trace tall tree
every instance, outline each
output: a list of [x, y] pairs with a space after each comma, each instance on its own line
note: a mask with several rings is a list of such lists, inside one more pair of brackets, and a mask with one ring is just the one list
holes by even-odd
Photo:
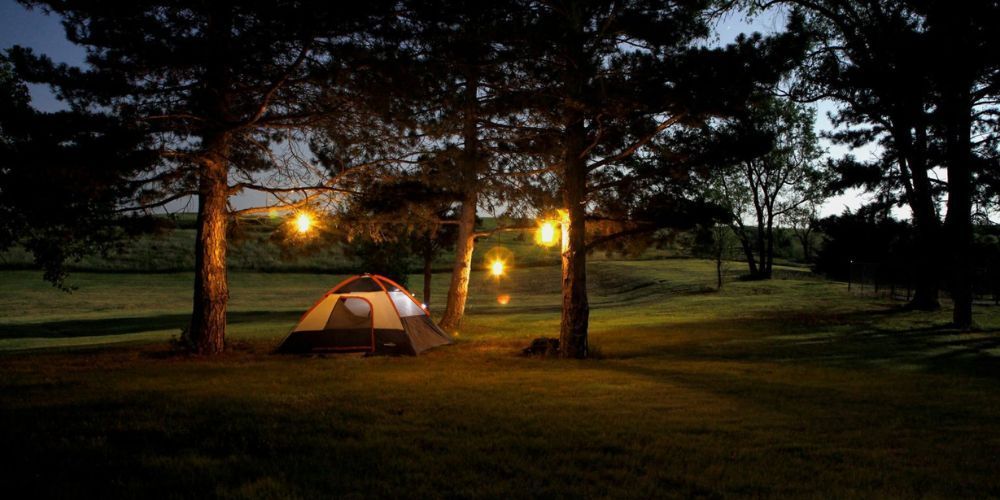
[[504, 201], [510, 208], [518, 204], [516, 189], [512, 187], [511, 170], [522, 170], [527, 161], [512, 162], [511, 130], [516, 129], [516, 117], [520, 110], [512, 97], [517, 86], [517, 71], [514, 62], [522, 56], [515, 38], [524, 24], [525, 10], [516, 1], [476, 2], [465, 0], [416, 0], [411, 3], [413, 20], [411, 32], [426, 55], [413, 65], [424, 78], [423, 95], [416, 95], [421, 102], [417, 108], [420, 128], [441, 145], [430, 158], [437, 164], [451, 164], [454, 173], [439, 177], [436, 182], [459, 195], [455, 257], [445, 305], [440, 322], [442, 328], [453, 331], [458, 329], [465, 312], [476, 240], [490, 234], [476, 229], [477, 211], [491, 199]]
[[[195, 353], [212, 354], [223, 350], [229, 290], [226, 273], [227, 229], [230, 217], [238, 212], [229, 209], [229, 197], [246, 189], [262, 189], [273, 193], [304, 192], [303, 185], [265, 186], [256, 182], [259, 173], [275, 167], [272, 161], [274, 131], [307, 125], [315, 110], [305, 103], [315, 94], [316, 74], [335, 69], [335, 46], [355, 36], [367, 15], [379, 2], [334, 6], [325, 2], [277, 1], [271, 2], [142, 0], [129, 3], [75, 0], [23, 0], [24, 4], [61, 15], [69, 41], [87, 48], [86, 69], [57, 65], [22, 48], [13, 52], [20, 70], [32, 81], [51, 84], [76, 109], [102, 108], [111, 111], [119, 121], [141, 127], [161, 161], [135, 185], [128, 209], [148, 209], [190, 196], [197, 196], [198, 212], [193, 310], [185, 340]], [[327, 190], [326, 184], [308, 187]]]
[[792, 231], [799, 242], [803, 255], [803, 261], [807, 263], [812, 262], [814, 241], [816, 234], [816, 229], [819, 216], [819, 211], [820, 203], [814, 201], [805, 203], [788, 211], [784, 215], [783, 220]]
[[[570, 1], [528, 2], [534, 15], [527, 38], [533, 49], [528, 58], [533, 110], [538, 119], [539, 141], [552, 144], [555, 159], [552, 168], [560, 182], [563, 209], [562, 288], [563, 302], [559, 344], [563, 357], [587, 358], [589, 309], [586, 286], [586, 257], [589, 250], [617, 238], [654, 230], [687, 218], [698, 212], [671, 180], [686, 178], [687, 171], [673, 162], [659, 162], [649, 149], [651, 141], [670, 127], [700, 123], [709, 116], [737, 110], [761, 81], [775, 82], [778, 74], [772, 64], [762, 64], [774, 48], [754, 38], [723, 49], [711, 49], [697, 43], [709, 34], [708, 2], [618, 1]], [[606, 222], [615, 227], [588, 239], [588, 219]]]
[[751, 278], [768, 279], [772, 276], [775, 239], [775, 224], [794, 210], [808, 203], [816, 203], [823, 197], [827, 182], [825, 172], [819, 161], [822, 154], [814, 128], [814, 110], [782, 99], [767, 97], [755, 102], [731, 119], [722, 120], [701, 133], [699, 138], [687, 136], [684, 140], [701, 148], [701, 153], [710, 164], [715, 164], [710, 175], [712, 187], [711, 191], [730, 212], [729, 221], [742, 246]]
[[[973, 138], [995, 118], [998, 43], [990, 28], [996, 22], [1000, 6], [988, 0], [956, 4], [942, 1], [906, 0], [863, 2], [851, 0], [782, 0], [764, 3], [790, 5], [798, 21], [789, 27], [810, 32], [819, 43], [803, 73], [803, 84], [795, 91], [802, 95], [835, 99], [844, 104], [836, 121], [857, 127], [836, 136], [854, 146], [877, 140], [887, 152], [869, 168], [883, 175], [858, 176], [860, 185], [881, 179], [881, 185], [898, 188], [913, 213], [918, 251], [916, 294], [910, 306], [922, 309], [937, 309], [940, 274], [937, 263], [944, 253], [950, 263], [949, 279], [954, 303], [953, 322], [962, 329], [971, 326], [971, 271], [968, 266], [972, 237], [971, 211], [975, 177], [982, 173], [982, 149], [990, 141]], [[943, 228], [937, 206], [940, 189], [927, 173], [933, 167], [947, 168], [948, 213]], [[942, 228], [947, 229], [948, 237], [942, 239]]]
[[845, 185], [861, 186], [878, 190], [885, 205], [901, 201], [910, 208], [917, 234], [915, 294], [909, 306], [928, 311], [939, 308], [940, 275], [939, 271], [941, 220], [937, 208], [939, 192], [928, 172], [938, 164], [934, 160], [930, 92], [931, 84], [926, 55], [930, 49], [920, 14], [915, 12], [910, 1], [861, 2], [850, 0], [780, 0], [766, 5], [782, 4], [792, 8], [789, 29], [807, 33], [815, 44], [791, 91], [796, 100], [832, 99], [842, 105], [833, 118], [835, 124], [848, 127], [832, 136], [836, 142], [856, 147], [874, 142], [883, 148], [883, 156], [872, 162], [862, 163], [850, 159], [840, 165]]
[[453, 209], [457, 196], [429, 179], [441, 173], [432, 170], [418, 175], [409, 175], [402, 173], [380, 179], [365, 179], [358, 181], [364, 187], [348, 198], [348, 202], [339, 216], [342, 225], [352, 228], [346, 236], [349, 240], [359, 237], [363, 240], [374, 240], [379, 243], [388, 242], [406, 250], [421, 260], [423, 275], [423, 300], [426, 307], [431, 304], [430, 300], [433, 262], [444, 250], [454, 248], [457, 234], [456, 213]]
[[1000, 41], [996, 36], [995, 27], [1000, 21], [1000, 3], [989, 0], [976, 0], [954, 4], [938, 0], [916, 2], [926, 18], [934, 106], [935, 130], [942, 144], [942, 159], [948, 173], [948, 198], [945, 224], [950, 244], [949, 260], [951, 296], [954, 304], [953, 324], [960, 329], [972, 328], [973, 279], [972, 258], [974, 236], [972, 214], [976, 178], [990, 162], [983, 160], [997, 155], [989, 131], [996, 132], [997, 101], [1000, 96]]
[[0, 56], [0, 250], [19, 245], [31, 252], [36, 262], [44, 271], [44, 277], [55, 285], [68, 290], [66, 266], [85, 255], [112, 250], [134, 231], [142, 229], [151, 221], [136, 217], [122, 218], [116, 211], [122, 198], [133, 190], [133, 177], [149, 168], [155, 158], [146, 148], [145, 138], [141, 132], [102, 110], [74, 109], [49, 113], [37, 111], [31, 107], [27, 89], [5, 57]]

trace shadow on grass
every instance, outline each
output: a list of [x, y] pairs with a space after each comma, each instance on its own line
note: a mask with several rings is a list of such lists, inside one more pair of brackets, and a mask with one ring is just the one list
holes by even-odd
[[846, 314], [803, 313], [796, 311], [770, 313], [744, 318], [691, 322], [641, 329], [660, 334], [665, 342], [642, 345], [641, 349], [624, 348], [608, 358], [624, 359], [663, 356], [680, 360], [701, 361], [720, 361], [817, 363], [829, 366], [880, 366], [899, 369], [954, 373], [1000, 379], [1000, 336], [995, 332], [962, 333], [945, 323], [887, 326], [881, 322], [899, 321], [906, 314], [920, 314], [894, 308]]
[[[185, 326], [190, 319], [190, 314], [168, 314], [151, 316], [61, 321], [20, 324], [0, 324], [0, 338], [68, 338], [88, 336], [104, 336], [123, 335], [148, 331], [179, 329]], [[228, 317], [228, 325], [264, 321], [284, 321], [293, 322], [301, 316], [301, 311], [248, 311], [244, 312], [229, 312]]]

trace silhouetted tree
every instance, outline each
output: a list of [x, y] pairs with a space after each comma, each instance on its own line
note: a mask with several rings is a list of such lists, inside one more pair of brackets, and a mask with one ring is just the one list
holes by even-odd
[[[424, 305], [429, 308], [431, 304], [431, 298], [433, 271], [433, 262], [441, 253], [454, 248], [457, 240], [457, 226], [445, 224], [430, 227], [417, 233], [411, 241], [412, 249], [421, 259], [423, 276], [423, 289], [422, 296]], [[449, 206], [438, 213], [439, 217], [445, 220], [456, 219]]]
[[288, 176], [279, 185], [258, 182], [258, 174], [274, 168], [275, 140], [286, 136], [278, 133], [307, 126], [318, 110], [306, 104], [316, 93], [316, 81], [330, 81], [329, 72], [344, 68], [336, 64], [338, 45], [350, 40], [378, 1], [335, 6], [328, 2], [298, 1], [248, 2], [224, 0], [210, 2], [146, 0], [127, 2], [68, 0], [24, 0], [24, 5], [46, 9], [61, 16], [69, 41], [87, 48], [87, 66], [83, 69], [58, 65], [23, 48], [12, 51], [21, 72], [31, 81], [51, 84], [75, 109], [105, 109], [121, 122], [142, 130], [161, 162], [134, 186], [127, 209], [146, 210], [195, 195], [199, 201], [193, 312], [184, 340], [195, 353], [212, 354], [223, 350], [229, 292], [226, 273], [227, 229], [231, 215], [239, 213], [228, 209], [229, 196], [245, 190], [264, 190], [276, 195], [298, 193], [297, 203], [306, 203], [316, 192], [333, 189], [328, 182]]
[[503, 203], [510, 212], [520, 202], [516, 176], [511, 178], [510, 173], [530, 168], [530, 158], [525, 156], [515, 161], [512, 135], [519, 126], [518, 114], [523, 110], [516, 98], [520, 86], [517, 60], [524, 57], [523, 46], [519, 41], [529, 11], [518, 1], [476, 2], [441, 0], [412, 2], [417, 28], [415, 32], [417, 45], [427, 50], [426, 62], [416, 65], [426, 84], [422, 87], [427, 91], [419, 108], [420, 127], [446, 146], [438, 149], [431, 158], [439, 165], [451, 164], [450, 172], [442, 167], [442, 175], [434, 181], [461, 195], [458, 211], [455, 257], [445, 307], [439, 324], [446, 330], [457, 330], [464, 314], [476, 240], [490, 234], [476, 229], [477, 210], [489, 203]]
[[134, 177], [149, 168], [156, 157], [146, 149], [145, 135], [110, 114], [99, 110], [74, 109], [52, 113], [39, 112], [31, 107], [27, 87], [17, 76], [12, 65], [0, 56], [0, 251], [19, 244], [33, 254], [35, 262], [44, 269], [44, 278], [65, 290], [66, 265], [88, 254], [113, 250], [129, 235], [146, 228], [151, 221], [137, 217], [124, 217], [118, 211], [120, 201], [134, 191]]
[[366, 273], [377, 274], [384, 276], [406, 287], [414, 264], [414, 257], [409, 242], [401, 238], [374, 240], [370, 237], [361, 235], [343, 243], [344, 254], [355, 262], [357, 266]]
[[[775, 223], [791, 211], [807, 203], [819, 201], [823, 196], [826, 183], [825, 173], [818, 160], [822, 154], [814, 129], [814, 112], [806, 107], [778, 99], [762, 99], [749, 106], [746, 111], [715, 129], [715, 138], [709, 137], [708, 147], [716, 149], [721, 163], [710, 175], [721, 203], [730, 210], [733, 230], [741, 242], [752, 278], [768, 279], [772, 276], [775, 242]], [[747, 227], [745, 220], [753, 220], [753, 226]]]
[[836, 164], [841, 177], [840, 187], [863, 187], [879, 195], [881, 204], [905, 203], [911, 210], [917, 234], [917, 281], [911, 307], [927, 310], [938, 309], [939, 272], [941, 223], [936, 202], [942, 189], [933, 183], [928, 171], [937, 165], [931, 133], [931, 79], [927, 58], [930, 48], [921, 17], [907, 0], [864, 2], [849, 0], [784, 0], [764, 3], [786, 5], [793, 9], [789, 29], [809, 34], [815, 45], [791, 90], [795, 98], [802, 100], [832, 99], [841, 105], [833, 119], [834, 124], [848, 127], [832, 136], [835, 142], [855, 147], [874, 142], [882, 148], [881, 158], [864, 162], [848, 157]]
[[[562, 1], [530, 3], [534, 15], [527, 38], [532, 47], [526, 63], [532, 106], [537, 122], [537, 141], [551, 145], [551, 171], [557, 175], [566, 216], [563, 222], [561, 352], [564, 357], [587, 357], [589, 305], [586, 288], [586, 252], [617, 238], [651, 231], [697, 214], [698, 200], [689, 204], [682, 195], [685, 183], [670, 180], [687, 177], [687, 168], [676, 162], [659, 161], [663, 155], [646, 148], [657, 136], [671, 127], [699, 123], [709, 116], [739, 109], [761, 81], [775, 82], [779, 73], [773, 65], [760, 63], [775, 49], [757, 39], [741, 39], [738, 44], [724, 49], [709, 49], [695, 43], [708, 34], [707, 2], [631, 1]], [[588, 240], [588, 220], [605, 222], [603, 233]]]
[[[784, 0], [765, 3], [791, 5], [795, 13], [790, 28], [811, 33], [818, 44], [810, 63], [804, 68], [802, 84], [793, 92], [800, 96], [837, 99], [844, 105], [835, 121], [857, 127], [835, 136], [846, 143], [858, 145], [877, 140], [886, 150], [882, 158], [868, 166], [849, 161], [847, 171], [857, 175], [856, 184], [886, 187], [880, 193], [905, 199], [912, 210], [919, 252], [917, 292], [911, 305], [923, 309], [938, 308], [937, 291], [940, 279], [937, 262], [942, 252], [949, 256], [949, 278], [954, 304], [953, 320], [961, 329], [971, 326], [971, 269], [968, 265], [973, 232], [971, 220], [975, 177], [983, 172], [991, 142], [981, 130], [991, 128], [996, 116], [998, 40], [991, 31], [1000, 16], [1000, 5], [988, 0], [954, 3], [941, 1], [901, 0], [869, 2], [846, 0]], [[941, 224], [936, 204], [940, 188], [928, 177], [928, 170], [937, 166], [948, 168], [948, 211], [945, 222], [948, 238], [941, 238]]]
[[836, 279], [847, 280], [850, 276], [852, 262], [881, 264], [892, 267], [908, 261], [914, 256], [912, 244], [914, 235], [912, 227], [905, 222], [896, 220], [889, 216], [886, 211], [865, 209], [855, 212], [848, 211], [843, 214], [825, 218], [818, 221], [818, 227], [825, 237], [824, 245], [817, 253], [814, 267], [815, 271]]
[[972, 328], [973, 272], [972, 260], [974, 233], [972, 214], [976, 178], [987, 166], [997, 166], [990, 158], [996, 159], [995, 139], [996, 129], [997, 103], [1000, 95], [1000, 37], [996, 37], [995, 28], [1000, 22], [1000, 3], [992, 0], [972, 0], [956, 4], [939, 0], [914, 2], [924, 16], [929, 50], [927, 54], [930, 69], [934, 111], [934, 131], [941, 144], [942, 163], [948, 170], [948, 197], [945, 224], [949, 245], [950, 289], [954, 305], [953, 322], [960, 329]]
[[457, 215], [453, 207], [458, 195], [442, 188], [434, 182], [427, 182], [427, 176], [439, 175], [435, 172], [430, 172], [425, 175], [399, 175], [378, 180], [367, 179], [360, 182], [365, 185], [348, 198], [348, 202], [338, 217], [340, 224], [350, 228], [347, 239], [373, 240], [380, 243], [384, 241], [389, 248], [403, 248], [391, 245], [400, 244], [406, 246], [411, 257], [419, 258], [424, 276], [423, 293], [424, 304], [430, 305], [430, 297], [433, 261], [443, 251], [454, 248], [458, 232], [456, 223]]
[[812, 261], [815, 232], [819, 214], [819, 205], [818, 200], [805, 203], [786, 212], [783, 218], [784, 221], [792, 231], [799, 243], [803, 253], [803, 261], [808, 263]]

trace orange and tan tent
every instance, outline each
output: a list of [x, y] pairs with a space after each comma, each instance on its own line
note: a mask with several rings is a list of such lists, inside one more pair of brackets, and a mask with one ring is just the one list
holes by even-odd
[[308, 310], [278, 348], [281, 353], [336, 352], [368, 352], [374, 354], [393, 354], [416, 355], [431, 348], [452, 343], [451, 338], [432, 321], [422, 304], [403, 287], [383, 276], [364, 274], [347, 279], [330, 290]]

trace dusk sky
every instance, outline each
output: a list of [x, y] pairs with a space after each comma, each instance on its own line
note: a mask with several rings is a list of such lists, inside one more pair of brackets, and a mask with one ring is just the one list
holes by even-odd
[[[84, 64], [85, 54], [83, 48], [69, 43], [64, 36], [64, 32], [57, 16], [47, 15], [39, 10], [27, 10], [13, 0], [0, 0], [0, 49], [5, 49], [16, 44], [33, 48], [36, 52], [46, 54], [56, 62], [80, 65]], [[719, 42], [724, 43], [734, 39], [738, 34], [756, 31], [771, 32], [782, 28], [781, 15], [765, 15], [748, 22], [739, 16], [728, 16], [717, 25], [717, 35]], [[865, 198], [856, 192], [850, 192], [843, 195], [830, 198], [826, 201], [821, 210], [823, 216], [842, 213], [845, 208], [855, 209], [863, 204]], [[57, 110], [61, 105], [44, 86], [31, 86], [31, 92], [34, 105], [43, 110]], [[257, 193], [235, 196], [234, 206], [242, 208], [264, 204], [263, 194]], [[817, 127], [820, 131], [832, 129], [826, 114], [835, 108], [831, 102], [819, 103]], [[188, 211], [194, 209], [194, 204], [180, 203], [168, 206], [169, 211]], [[826, 142], [828, 153], [833, 156], [843, 155], [848, 149], [841, 147], [832, 147]], [[873, 148], [863, 148], [853, 153], [863, 160], [872, 154]], [[908, 212], [904, 209], [896, 209], [896, 217], [908, 217]]]

